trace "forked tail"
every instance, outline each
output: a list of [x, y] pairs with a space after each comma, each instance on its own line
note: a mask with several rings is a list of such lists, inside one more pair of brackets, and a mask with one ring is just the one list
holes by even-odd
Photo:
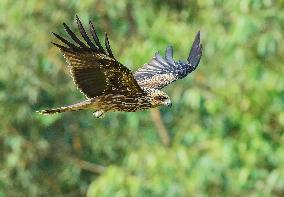
[[84, 109], [88, 109], [92, 104], [93, 106], [93, 104], [92, 100], [85, 100], [87, 101], [83, 101], [75, 104], [70, 105], [57, 108], [53, 109], [49, 109], [37, 111], [38, 113], [46, 115], [58, 113], [60, 113], [68, 111], [75, 111]]

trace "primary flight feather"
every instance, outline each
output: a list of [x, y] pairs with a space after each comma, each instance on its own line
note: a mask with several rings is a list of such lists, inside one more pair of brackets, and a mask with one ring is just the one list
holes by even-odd
[[64, 22], [63, 25], [73, 42], [71, 42], [57, 34], [53, 33], [64, 45], [52, 43], [62, 51], [67, 62], [73, 79], [78, 88], [87, 98], [87, 100], [74, 104], [54, 109], [50, 109], [38, 111], [43, 114], [50, 114], [87, 109], [91, 109], [95, 111], [95, 116], [100, 117], [105, 113], [111, 111], [119, 111], [132, 112], [165, 105], [170, 107], [171, 101], [168, 95], [164, 92], [160, 90], [167, 85], [178, 79], [182, 79], [197, 68], [202, 54], [202, 46], [200, 42], [200, 32], [197, 33], [188, 57], [186, 61], [174, 61], [173, 56], [173, 47], [168, 47], [164, 58], [157, 52], [150, 62], [145, 64], [133, 74], [130, 70], [121, 64], [114, 56], [110, 47], [107, 34], [105, 32], [105, 50], [101, 44], [94, 26], [90, 20], [89, 25], [90, 31], [93, 41], [87, 34], [78, 16], [76, 17], [77, 24], [83, 40], [78, 38]]

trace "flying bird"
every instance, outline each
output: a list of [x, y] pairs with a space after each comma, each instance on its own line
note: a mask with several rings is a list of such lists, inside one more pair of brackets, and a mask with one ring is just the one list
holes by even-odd
[[114, 56], [110, 46], [107, 34], [105, 32], [105, 49], [101, 44], [94, 26], [90, 20], [89, 25], [91, 38], [86, 32], [78, 16], [76, 14], [76, 21], [81, 35], [83, 39], [78, 38], [72, 30], [64, 23], [63, 24], [66, 31], [73, 41], [71, 42], [59, 35], [53, 32], [54, 36], [64, 44], [52, 43], [62, 51], [67, 62], [74, 82], [79, 90], [88, 98], [84, 101], [58, 108], [38, 111], [43, 114], [50, 114], [87, 109], [94, 110], [95, 117], [102, 117], [106, 112], [115, 111], [134, 112], [138, 110], [143, 110], [160, 106], [171, 106], [172, 104], [169, 96], [160, 89], [175, 81], [183, 78], [196, 69], [200, 61], [202, 53], [202, 45], [200, 42], [200, 30], [196, 35], [187, 59], [186, 61], [175, 61], [173, 58], [173, 49], [170, 45], [166, 50], [164, 58], [157, 52], [153, 58], [149, 62], [145, 64], [133, 74], [130, 70], [119, 62]]

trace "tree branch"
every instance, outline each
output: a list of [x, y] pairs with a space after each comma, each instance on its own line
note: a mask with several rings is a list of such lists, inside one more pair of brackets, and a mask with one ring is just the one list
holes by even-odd
[[84, 170], [85, 170], [98, 174], [100, 174], [104, 172], [106, 168], [104, 166], [96, 164], [83, 160], [75, 158], [70, 158], [71, 161], [80, 168]]
[[170, 138], [168, 134], [168, 132], [165, 126], [164, 125], [164, 124], [161, 117], [160, 112], [158, 109], [154, 108], [155, 109], [151, 109], [150, 112], [151, 115], [159, 136], [163, 144], [167, 146], [170, 144]]

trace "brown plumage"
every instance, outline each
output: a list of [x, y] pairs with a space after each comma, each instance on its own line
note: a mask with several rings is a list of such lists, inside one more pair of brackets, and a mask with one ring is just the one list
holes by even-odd
[[82, 37], [84, 42], [75, 35], [65, 23], [62, 23], [66, 31], [75, 43], [70, 42], [56, 33], [53, 33], [64, 45], [53, 43], [62, 51], [67, 62], [73, 79], [79, 90], [87, 97], [86, 101], [81, 102], [71, 105], [54, 109], [38, 111], [43, 114], [51, 114], [84, 109], [94, 109], [96, 117], [101, 117], [105, 112], [112, 111], [122, 111], [131, 112], [155, 107], [163, 105], [172, 105], [169, 96], [164, 92], [159, 89], [161, 89], [175, 80], [183, 78], [198, 66], [202, 53], [202, 46], [200, 42], [200, 31], [196, 36], [188, 58], [186, 62], [180, 61], [177, 62], [173, 60], [173, 51], [172, 47], [167, 47], [165, 59], [157, 52], [150, 62], [145, 64], [133, 74], [130, 70], [117, 61], [113, 54], [109, 44], [107, 34], [105, 34], [105, 50], [102, 46], [95, 31], [94, 25], [90, 22], [90, 32], [94, 41], [90, 39], [77, 16], [75, 17]]

